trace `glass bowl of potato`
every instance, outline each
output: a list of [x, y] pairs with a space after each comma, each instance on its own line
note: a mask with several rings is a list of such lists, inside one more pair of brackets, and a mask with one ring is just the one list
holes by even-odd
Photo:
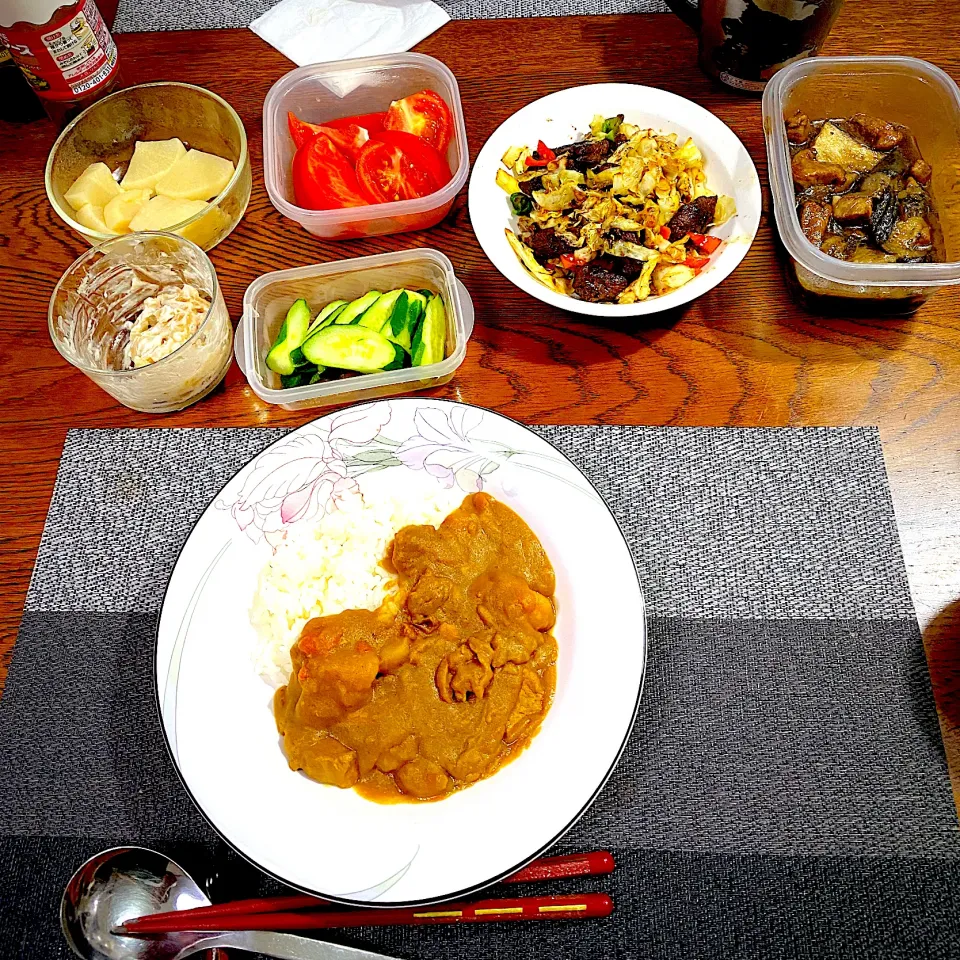
[[245, 130], [239, 116], [227, 102], [210, 91], [186, 83], [158, 82], [123, 89], [95, 103], [71, 122], [54, 144], [47, 161], [44, 179], [48, 198], [58, 216], [94, 246], [118, 235], [147, 231], [164, 231], [179, 234], [208, 251], [232, 232], [246, 210], [251, 190], [251, 168]]

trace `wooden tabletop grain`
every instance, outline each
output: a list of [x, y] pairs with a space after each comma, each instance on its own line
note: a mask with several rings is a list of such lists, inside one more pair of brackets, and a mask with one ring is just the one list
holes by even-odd
[[[446, 252], [474, 299], [478, 320], [466, 361], [454, 381], [438, 394], [486, 406], [527, 422], [699, 425], [876, 425], [880, 428], [908, 573], [930, 664], [958, 797], [960, 793], [960, 289], [943, 290], [910, 319], [820, 317], [804, 312], [790, 299], [774, 239], [758, 98], [737, 95], [713, 84], [697, 69], [695, 37], [672, 15], [451, 22], [417, 48], [448, 63], [460, 81], [472, 157], [502, 120], [538, 96], [587, 82], [624, 81], [655, 85], [697, 101], [725, 121], [744, 141], [765, 182], [764, 213], [759, 235], [746, 260], [726, 282], [689, 306], [636, 323], [592, 324], [537, 302], [502, 280], [480, 250], [468, 220], [464, 190], [445, 222], [427, 233], [338, 243], [319, 241], [273, 210], [262, 183], [261, 109], [266, 92], [293, 65], [247, 30], [118, 36], [125, 82], [177, 79], [204, 85], [230, 100], [244, 120], [252, 149], [254, 192], [247, 215], [235, 233], [211, 253], [232, 317], [238, 319], [246, 285], [269, 270], [426, 244]], [[0, 548], [0, 683], [5, 676], [66, 430], [74, 426], [299, 425], [313, 414], [285, 412], [259, 401], [235, 367], [215, 395], [178, 415], [148, 416], [125, 410], [60, 359], [46, 333], [46, 309], [53, 285], [86, 244], [56, 219], [43, 194], [43, 165], [56, 131], [44, 121], [22, 128], [0, 127], [0, 361], [0, 455], [3, 459]], [[960, 4], [918, 0], [906, 8], [892, 0], [848, 2], [824, 51], [829, 54], [911, 54], [932, 61], [960, 80]]]

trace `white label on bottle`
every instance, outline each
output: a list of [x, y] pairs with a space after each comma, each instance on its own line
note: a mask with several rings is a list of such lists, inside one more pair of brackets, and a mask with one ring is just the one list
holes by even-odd
[[42, 39], [74, 95], [82, 94], [96, 87], [110, 75], [117, 61], [117, 50], [95, 5], [94, 0], [88, 0], [82, 10], [66, 24], [43, 35]]

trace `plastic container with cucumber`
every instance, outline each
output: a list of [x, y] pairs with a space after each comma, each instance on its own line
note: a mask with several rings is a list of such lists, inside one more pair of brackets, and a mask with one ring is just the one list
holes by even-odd
[[442, 295], [428, 291], [397, 288], [386, 292], [372, 290], [351, 301], [337, 300], [325, 305], [311, 321], [311, 308], [305, 299], [298, 299], [290, 307], [265, 361], [268, 368], [278, 374], [284, 389], [340, 378], [344, 373], [365, 374], [440, 363], [446, 356], [447, 320]]

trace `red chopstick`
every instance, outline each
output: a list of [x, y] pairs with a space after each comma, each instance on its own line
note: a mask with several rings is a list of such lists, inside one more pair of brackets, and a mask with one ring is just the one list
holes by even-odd
[[238, 915], [196, 919], [192, 916], [196, 911], [176, 911], [166, 914], [170, 921], [163, 930], [143, 930], [133, 922], [123, 925], [115, 931], [121, 935], [149, 936], [157, 933], [262, 930], [277, 931], [312, 930], [369, 926], [465, 923], [543, 919], [583, 919], [609, 916], [613, 910], [612, 900], [607, 894], [592, 893], [579, 895], [513, 898], [438, 905], [418, 908], [361, 909], [345, 911], [317, 910]]
[[534, 882], [551, 879], [557, 879], [581, 876], [609, 874], [614, 870], [615, 862], [612, 854], [606, 851], [558, 856], [535, 860], [503, 881], [505, 883]]
[[[307, 895], [287, 895], [268, 898], [255, 898], [172, 913], [168, 912], [149, 915], [127, 921], [125, 928], [132, 932], [166, 932], [173, 929], [169, 925], [173, 916], [189, 915], [191, 921], [285, 912], [336, 906], [323, 899]], [[544, 858], [534, 861], [503, 881], [507, 883], [536, 882], [551, 879], [610, 874], [616, 865], [611, 853], [604, 851]]]

